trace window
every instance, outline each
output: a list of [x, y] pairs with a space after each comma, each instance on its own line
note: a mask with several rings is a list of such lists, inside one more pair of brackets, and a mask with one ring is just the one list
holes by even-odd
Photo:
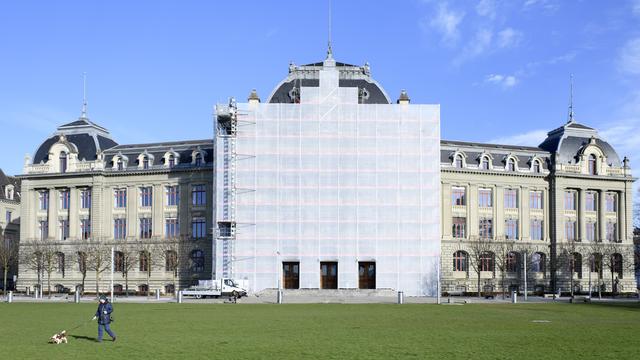
[[454, 167], [457, 168], [462, 168], [463, 166], [463, 159], [462, 155], [458, 154], [456, 154], [454, 160]]
[[466, 218], [462, 217], [453, 217], [452, 220], [452, 236], [455, 238], [465, 238], [466, 236]]
[[167, 250], [165, 253], [165, 271], [171, 271], [175, 272], [177, 269], [178, 260], [176, 251], [171, 250]]
[[138, 293], [142, 295], [143, 294], [149, 295], [149, 287], [145, 284], [140, 284], [142, 285], [138, 285]]
[[124, 264], [125, 260], [124, 253], [117, 250], [114, 254], [114, 271], [117, 272], [123, 272], [124, 274], [125, 268]]
[[515, 209], [518, 207], [517, 198], [517, 190], [515, 189], [505, 189], [504, 192], [504, 207], [508, 209]]
[[565, 239], [571, 241], [577, 240], [576, 239], [576, 224], [575, 220], [565, 220]]
[[140, 189], [140, 205], [143, 207], [151, 207], [152, 205], [152, 187], [143, 187], [141, 188]]
[[176, 165], [175, 156], [173, 155], [169, 155], [167, 159], [167, 163], [169, 167], [174, 167]]
[[194, 272], [203, 272], [204, 270], [204, 254], [202, 250], [200, 250], [196, 249], [191, 252], [191, 261], [192, 265], [191, 270]]
[[534, 160], [533, 163], [533, 172], [536, 173], [540, 173], [541, 171], [541, 165], [540, 161], [536, 160]]
[[530, 234], [531, 240], [542, 240], [543, 238], [543, 221], [538, 219], [532, 219], [530, 223]]
[[198, 185], [194, 185], [192, 188], [192, 204], [195, 206], [202, 206], [206, 205], [206, 189], [204, 184], [200, 184]]
[[610, 242], [618, 242], [617, 237], [617, 223], [613, 222], [607, 222], [606, 225], [606, 240]]
[[60, 208], [66, 210], [70, 209], [69, 208], [70, 200], [70, 194], [69, 190], [61, 190], [60, 193]]
[[40, 191], [39, 194], [39, 206], [40, 210], [48, 210], [49, 196], [49, 192], [45, 190], [46, 191]]
[[462, 206], [466, 205], [465, 192], [465, 188], [463, 187], [452, 187], [451, 191], [452, 193], [452, 205], [457, 206]]
[[7, 224], [11, 222], [12, 218], [12, 212], [8, 210], [6, 212], [6, 222]]
[[177, 238], [179, 235], [179, 226], [178, 219], [174, 218], [169, 218], [165, 220], [165, 237], [170, 238]]
[[518, 220], [516, 219], [508, 219], [506, 220], [505, 221], [505, 235], [506, 239], [511, 240], [517, 239], [518, 237]]
[[283, 262], [283, 283], [285, 289], [299, 289], [299, 262]]
[[623, 260], [622, 255], [618, 253], [615, 253], [611, 255], [611, 268], [613, 273], [617, 273], [617, 277], [622, 278], [623, 276]]
[[507, 161], [507, 171], [512, 171], [510, 172], [516, 171], [516, 164], [515, 159], [511, 158], [510, 157]]
[[194, 218], [192, 221], [192, 237], [196, 239], [201, 239], [206, 237], [206, 222], [204, 218]]
[[616, 212], [616, 194], [614, 193], [606, 193], [605, 198], [606, 196], [606, 211], [609, 212]]
[[81, 236], [83, 240], [85, 240], [90, 239], [91, 235], [91, 223], [90, 219], [81, 219]]
[[116, 239], [121, 240], [126, 238], [126, 219], [122, 218], [117, 218], [119, 219], [114, 219], [114, 239]]
[[479, 263], [480, 272], [481, 271], [488, 271], [493, 272], [494, 270], [494, 254], [491, 252], [484, 252], [480, 254]]
[[43, 220], [39, 221], [39, 230], [40, 240], [45, 240], [48, 236], [48, 221], [46, 220]]
[[65, 265], [65, 257], [64, 253], [60, 252], [56, 252], [55, 257], [56, 255], [56, 270], [57, 272], [62, 274], [63, 278], [64, 277]]
[[587, 191], [585, 194], [585, 210], [588, 211], [596, 211], [597, 207], [596, 200], [596, 196], [595, 192], [591, 191]]
[[531, 263], [531, 268], [532, 272], [537, 273], [544, 273], [545, 271], [545, 255], [542, 253], [536, 252], [532, 254]]
[[517, 272], [518, 270], [518, 254], [514, 252], [509, 252], [507, 255], [505, 265], [505, 270], [508, 272]]
[[62, 240], [66, 240], [69, 236], [69, 220], [65, 219], [66, 220], [60, 220], [59, 225], [59, 229], [60, 239]]
[[127, 195], [127, 190], [125, 189], [116, 189], [114, 192], [114, 204], [116, 208], [124, 208], [126, 207]]
[[91, 189], [83, 189], [80, 194], [81, 206], [82, 209], [87, 209], [91, 208], [91, 198], [92, 194]]
[[179, 188], [176, 184], [172, 186], [166, 186], [167, 204], [169, 206], [178, 206], [179, 204]]
[[147, 239], [151, 238], [152, 234], [152, 219], [150, 218], [141, 218], [140, 221], [140, 238]]
[[588, 160], [588, 173], [591, 175], [596, 175], [597, 173], [596, 166], [596, 162], [597, 160], [595, 155], [594, 154], [590, 154]]
[[359, 289], [376, 289], [376, 262], [358, 262], [359, 284]]
[[194, 161], [195, 166], [201, 166], [203, 162], [202, 155], [200, 153], [196, 153]]
[[468, 272], [468, 255], [466, 252], [462, 251], [457, 251], [454, 253], [453, 260], [453, 270], [455, 271]]
[[531, 191], [530, 194], [530, 208], [535, 209], [542, 209], [543, 207], [543, 200], [542, 195], [543, 195], [542, 191]]
[[145, 169], [149, 169], [150, 165], [150, 162], [148, 157], [146, 156], [144, 156], [142, 160], [142, 168]]
[[150, 271], [150, 264], [149, 253], [145, 251], [141, 251], [139, 254], [139, 271], [143, 272], [147, 272]]
[[571, 260], [571, 267], [573, 271], [574, 276], [577, 276], [578, 279], [582, 278], [582, 255], [579, 253], [573, 253], [572, 252], [570, 262]]
[[594, 272], [599, 274], [602, 275], [603, 264], [602, 261], [602, 254], [598, 253], [595, 253], [591, 255], [590, 262], [590, 270], [592, 273]]
[[479, 202], [479, 207], [492, 207], [492, 190], [490, 189], [480, 189], [478, 190]]
[[564, 196], [565, 210], [576, 210], [575, 197], [575, 192], [573, 191], [565, 191]]
[[479, 222], [479, 236], [483, 239], [491, 239], [493, 234], [492, 229], [492, 219], [480, 219]]
[[585, 233], [586, 240], [591, 241], [596, 241], [597, 225], [596, 223], [592, 221], [588, 221], [585, 225], [586, 225], [586, 235]]
[[321, 282], [321, 289], [338, 289], [338, 262], [320, 262]]
[[124, 164], [122, 158], [119, 157], [117, 160], [117, 170], [121, 171], [122, 170], [124, 169]]
[[480, 169], [487, 170], [489, 170], [490, 167], [489, 162], [489, 158], [486, 156], [484, 156], [481, 158]]
[[67, 170], [67, 153], [63, 151], [62, 151], [59, 156], [60, 170], [61, 173], [65, 173]]

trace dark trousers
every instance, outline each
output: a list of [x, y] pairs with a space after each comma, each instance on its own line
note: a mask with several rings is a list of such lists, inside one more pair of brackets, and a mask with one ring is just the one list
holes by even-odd
[[103, 327], [110, 336], [111, 338], [115, 338], [117, 336], [112, 331], [110, 328], [110, 324], [98, 324], [98, 341], [101, 342], [103, 337]]

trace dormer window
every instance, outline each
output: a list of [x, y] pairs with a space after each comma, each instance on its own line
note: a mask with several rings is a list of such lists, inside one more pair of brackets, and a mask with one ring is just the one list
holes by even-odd
[[588, 160], [588, 174], [592, 175], [596, 175], [597, 174], [597, 170], [596, 165], [597, 159], [595, 155], [594, 154], [590, 154]]
[[67, 154], [65, 151], [61, 151], [59, 156], [60, 170], [61, 173], [65, 173], [67, 170]]
[[462, 156], [463, 155], [457, 154], [454, 159], [454, 167], [457, 168], [462, 168], [463, 166], [463, 160]]
[[14, 191], [13, 186], [9, 185], [7, 185], [5, 189], [5, 197], [9, 200], [14, 200]]
[[507, 171], [512, 171], [510, 172], [516, 171], [516, 164], [514, 159], [513, 158], [509, 158], [507, 161]]
[[539, 161], [535, 160], [534, 159], [533, 166], [533, 172], [536, 173], [540, 173], [541, 171], [541, 165]]
[[194, 162], [195, 166], [201, 166], [202, 164], [202, 155], [200, 153], [196, 153], [195, 156]]
[[142, 168], [146, 170], [147, 169], [149, 169], [149, 158], [145, 156], [142, 161]]
[[484, 170], [489, 170], [489, 158], [487, 156], [483, 156], [481, 159], [481, 161], [480, 168]]
[[122, 158], [118, 158], [117, 161], [117, 170], [119, 170], [120, 171], [124, 169], [124, 164]]
[[169, 167], [171, 168], [175, 166], [175, 159], [174, 155], [169, 155], [167, 162]]

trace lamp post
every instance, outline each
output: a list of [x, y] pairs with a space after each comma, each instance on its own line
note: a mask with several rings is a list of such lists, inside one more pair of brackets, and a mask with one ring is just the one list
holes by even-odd
[[277, 304], [281, 304], [283, 299], [282, 298], [281, 278], [282, 278], [281, 274], [281, 270], [282, 266], [280, 264], [280, 258], [281, 254], [280, 254], [279, 250], [276, 251], [277, 259], [277, 265], [276, 263], [277, 269], [277, 278], [278, 276], [277, 283]]
[[523, 265], [524, 285], [524, 301], [527, 301], [527, 291], [528, 287], [527, 280], [527, 257], [528, 255], [527, 250], [523, 250]]

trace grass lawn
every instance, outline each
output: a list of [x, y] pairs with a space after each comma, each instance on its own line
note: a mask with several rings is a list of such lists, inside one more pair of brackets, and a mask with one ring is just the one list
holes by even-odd
[[[0, 353], [3, 359], [67, 359], [76, 358], [127, 359], [284, 358], [361, 359], [384, 358], [532, 359], [561, 358], [636, 359], [640, 357], [640, 308], [637, 304], [617, 305], [591, 304], [473, 304], [461, 306], [366, 304], [351, 305], [323, 304], [252, 305], [248, 304], [115, 304], [113, 328], [119, 339], [113, 344], [107, 334], [103, 343], [95, 342], [97, 324], [88, 322], [97, 306], [92, 304], [18, 303], [9, 304], [1, 303], [0, 308]], [[71, 333], [68, 345], [47, 345], [48, 338], [58, 331], [71, 328], [84, 320], [87, 324]], [[547, 323], [531, 322], [534, 320], [551, 320]]]

